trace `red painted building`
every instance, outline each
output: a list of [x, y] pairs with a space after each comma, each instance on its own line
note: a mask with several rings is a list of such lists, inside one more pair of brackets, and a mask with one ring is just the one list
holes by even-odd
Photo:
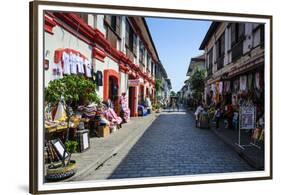
[[[137, 115], [137, 105], [143, 103], [144, 98], [148, 95], [151, 99], [155, 99], [155, 72], [160, 61], [146, 22], [143, 17], [134, 17], [107, 15], [102, 15], [81, 13], [53, 12], [46, 12], [44, 27], [45, 31], [44, 35], [45, 45], [45, 61], [49, 63], [45, 70], [45, 86], [51, 80], [61, 77], [66, 74], [83, 74], [97, 84], [97, 92], [102, 100], [111, 99], [115, 106], [115, 110], [119, 113], [119, 98], [122, 93], [126, 93], [132, 117]], [[79, 69], [75, 70], [72, 69], [68, 70], [62, 60], [66, 61], [73, 56], [84, 61], [84, 70]]]

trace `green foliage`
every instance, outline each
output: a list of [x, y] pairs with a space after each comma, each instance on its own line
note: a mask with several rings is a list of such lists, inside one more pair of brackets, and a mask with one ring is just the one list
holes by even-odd
[[156, 92], [159, 92], [161, 88], [162, 82], [160, 79], [156, 79], [155, 84], [155, 88]]
[[170, 96], [176, 96], [176, 92], [175, 91], [171, 91], [170, 94]]
[[78, 146], [78, 142], [77, 141], [67, 140], [65, 143], [66, 151], [70, 153], [74, 153], [77, 152]]
[[190, 78], [191, 90], [199, 92], [203, 92], [204, 88], [205, 71], [203, 70], [196, 69], [194, 73], [192, 74]]
[[160, 109], [160, 104], [158, 103], [156, 104], [155, 104], [152, 106], [154, 110]]
[[63, 98], [66, 105], [68, 106], [73, 105], [71, 106], [76, 106], [80, 104], [84, 104], [89, 102], [93, 102], [100, 103], [100, 99], [99, 98], [95, 91], [95, 84], [89, 80], [88, 80], [81, 76], [74, 75], [70, 75], [68, 76], [64, 76], [63, 78], [51, 81], [50, 82], [45, 90], [45, 100], [49, 103], [54, 106], [58, 104], [61, 100]]

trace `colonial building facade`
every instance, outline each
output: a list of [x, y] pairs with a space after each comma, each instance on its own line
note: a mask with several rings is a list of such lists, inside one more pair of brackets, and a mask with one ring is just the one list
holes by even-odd
[[200, 49], [205, 51], [205, 55], [207, 75], [205, 90], [205, 98], [208, 103], [213, 102], [217, 103], [223, 101], [227, 104], [237, 105], [240, 99], [252, 99], [258, 104], [263, 104], [263, 91], [264, 81], [263, 77], [264, 65], [264, 24], [245, 23], [213, 22], [210, 27], [201, 44]]
[[[44, 25], [45, 33], [44, 32], [45, 40], [44, 44], [45, 48], [45, 86], [50, 81], [68, 74], [79, 74], [84, 75], [95, 82], [97, 87], [97, 92], [101, 99], [105, 101], [111, 99], [118, 113], [119, 98], [122, 93], [126, 93], [130, 110], [132, 116], [137, 116], [137, 105], [142, 103], [147, 95], [153, 100], [155, 97], [155, 86], [156, 70], [165, 68], [159, 63], [160, 60], [155, 47], [144, 17], [132, 17], [113, 15], [99, 15], [87, 13], [46, 12]], [[70, 65], [70, 61], [76, 63], [76, 66]], [[158, 73], [162, 76], [163, 70]]]

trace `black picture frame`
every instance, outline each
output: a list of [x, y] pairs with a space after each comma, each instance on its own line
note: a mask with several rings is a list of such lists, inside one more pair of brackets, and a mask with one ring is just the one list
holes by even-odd
[[[221, 12], [190, 10], [179, 10], [175, 9], [144, 7], [136, 7], [98, 4], [76, 3], [65, 2], [43, 1], [31, 1], [29, 10], [30, 18], [30, 51], [29, 55], [30, 61], [30, 76], [29, 81], [30, 85], [30, 114], [29, 112], [30, 119], [29, 123], [30, 127], [29, 136], [30, 136], [29, 157], [30, 164], [29, 169], [29, 192], [33, 194], [46, 193], [80, 192], [102, 190], [124, 189], [133, 188], [155, 187], [166, 186], [188, 185], [195, 184], [217, 183], [228, 182], [253, 181], [256, 180], [267, 180], [272, 179], [273, 173], [273, 141], [272, 137], [273, 133], [272, 126], [272, 99], [273, 95], [272, 88], [272, 78], [273, 66], [272, 62], [273, 56], [273, 38], [272, 34], [273, 28], [273, 16], [269, 15], [252, 14]], [[42, 5], [75, 7], [88, 8], [99, 8], [104, 9], [108, 8], [117, 10], [143, 11], [161, 13], [175, 13], [201, 15], [209, 15], [227, 17], [229, 16], [234, 17], [241, 17], [263, 19], [269, 20], [269, 30], [270, 28], [269, 37], [269, 65], [270, 77], [268, 81], [270, 86], [269, 93], [270, 98], [269, 101], [270, 112], [269, 137], [270, 142], [269, 145], [269, 176], [245, 178], [219, 179], [217, 180], [202, 180], [198, 181], [176, 182], [155, 183], [147, 184], [131, 184], [119, 186], [93, 187], [66, 189], [42, 190], [39, 189], [38, 178], [38, 168], [39, 164], [38, 159], [38, 151], [42, 149], [38, 147], [38, 123], [40, 114], [38, 110], [39, 103], [38, 100], [38, 63], [38, 37], [42, 35], [38, 35], [39, 6]]]

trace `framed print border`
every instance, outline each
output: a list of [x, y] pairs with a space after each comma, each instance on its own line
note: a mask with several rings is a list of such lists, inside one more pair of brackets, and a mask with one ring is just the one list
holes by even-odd
[[[273, 164], [272, 160], [273, 150], [272, 145], [273, 147], [272, 114], [272, 98], [273, 94], [272, 89], [273, 84], [272, 79], [273, 66], [272, 62], [273, 56], [273, 17], [270, 15], [246, 14], [242, 13], [218, 12], [207, 11], [189, 10], [167, 9], [162, 8], [142, 7], [121, 6], [113, 5], [92, 4], [84, 3], [56, 2], [52, 1], [34, 1], [30, 3], [29, 11], [30, 17], [30, 25], [29, 50], [30, 66], [29, 68], [30, 72], [29, 84], [30, 82], [29, 91], [30, 97], [29, 101], [30, 107], [29, 115], [30, 119], [29, 123], [30, 127], [29, 136], [30, 141], [29, 144], [29, 158], [30, 164], [29, 169], [29, 190], [31, 194], [44, 193], [78, 192], [86, 191], [103, 190], [125, 189], [130, 188], [159, 187], [164, 186], [169, 186], [212, 183], [233, 182], [273, 179]], [[270, 79], [266, 82], [269, 82], [269, 116], [270, 120], [269, 127], [269, 175], [261, 177], [235, 178], [211, 180], [193, 181], [181, 181], [157, 183], [145, 184], [138, 184], [114, 186], [107, 186], [66, 189], [46, 190], [40, 190], [38, 182], [38, 150], [41, 148], [38, 148], [38, 118], [39, 114], [38, 105], [38, 93], [39, 95], [38, 86], [38, 53], [39, 49], [38, 42], [39, 35], [38, 30], [39, 26], [38, 25], [39, 20], [38, 15], [39, 5], [76, 7], [85, 8], [94, 8], [119, 10], [142, 11], [161, 13], [175, 13], [182, 14], [205, 15], [209, 15], [225, 17], [239, 17], [265, 19], [269, 21], [269, 73]]]

